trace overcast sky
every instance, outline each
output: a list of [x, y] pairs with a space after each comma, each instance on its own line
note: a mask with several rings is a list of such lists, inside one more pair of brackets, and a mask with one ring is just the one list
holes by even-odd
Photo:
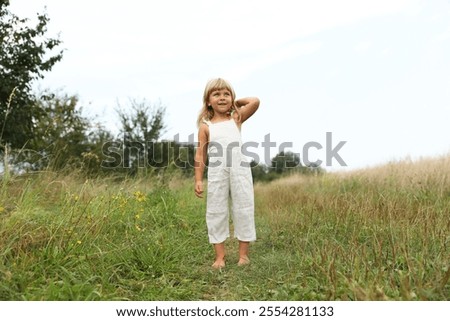
[[[125, 107], [130, 98], [167, 105], [167, 131], [163, 138], [172, 139], [178, 133], [181, 141], [187, 141], [190, 134], [197, 133], [195, 121], [201, 106], [204, 86], [210, 78], [222, 77], [230, 81], [239, 97], [256, 96], [262, 100], [259, 111], [242, 126], [243, 140], [260, 143], [253, 151], [264, 161], [265, 151], [261, 144], [268, 135], [277, 146], [269, 150], [272, 158], [282, 142], [293, 142], [290, 150], [301, 154], [310, 141], [323, 145], [322, 149], [310, 148], [309, 161], [322, 160], [324, 167], [330, 170], [351, 170], [402, 159], [445, 155], [450, 152], [450, 0], [422, 1], [384, 0], [370, 1], [331, 1], [192, 0], [188, 1], [100, 0], [12, 0], [10, 8], [17, 15], [34, 19], [37, 12], [47, 12], [50, 18], [48, 35], [55, 36], [59, 33], [65, 50], [63, 58], [38, 86], [78, 95], [87, 115], [96, 115], [112, 130], [117, 130], [118, 122], [114, 111], [118, 101]], [[335, 148], [341, 140], [347, 142], [336, 152], [348, 166], [343, 167], [334, 158], [331, 166], [326, 166], [327, 132], [333, 133], [330, 148]]]

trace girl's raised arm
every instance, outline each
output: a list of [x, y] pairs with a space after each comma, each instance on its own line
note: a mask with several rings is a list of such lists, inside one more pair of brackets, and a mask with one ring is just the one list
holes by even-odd
[[245, 98], [241, 98], [235, 101], [235, 106], [239, 109], [240, 119], [240, 123], [242, 123], [245, 121], [254, 114], [259, 107], [260, 103], [260, 100], [256, 97], [249, 97]]

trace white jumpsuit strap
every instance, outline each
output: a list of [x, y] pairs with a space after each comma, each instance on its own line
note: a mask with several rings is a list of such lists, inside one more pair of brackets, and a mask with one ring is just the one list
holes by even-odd
[[202, 120], [203, 124], [204, 123], [209, 127], [211, 125], [211, 121], [210, 120], [206, 120], [204, 117]]

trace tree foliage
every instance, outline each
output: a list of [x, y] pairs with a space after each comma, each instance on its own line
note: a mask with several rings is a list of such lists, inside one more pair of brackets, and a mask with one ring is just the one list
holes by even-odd
[[130, 140], [145, 142], [157, 141], [163, 133], [166, 127], [164, 120], [166, 109], [160, 102], [158, 105], [153, 105], [145, 100], [139, 102], [133, 98], [130, 102], [130, 106], [125, 110], [119, 106], [117, 111], [121, 125], [121, 133], [125, 135]]
[[82, 153], [86, 151], [89, 145], [88, 133], [90, 126], [89, 120], [82, 115], [82, 109], [78, 104], [78, 98], [75, 96], [69, 96], [66, 94], [49, 94], [40, 96], [34, 103], [33, 107], [36, 112], [33, 127], [33, 137], [27, 145], [27, 150], [32, 150], [35, 155], [35, 159], [34, 166], [41, 169], [49, 165], [54, 169], [58, 169], [62, 168], [67, 164], [81, 157]]
[[122, 168], [128, 169], [130, 174], [136, 174], [139, 168], [146, 168], [150, 166], [156, 168], [166, 167], [169, 165], [170, 149], [168, 145], [157, 143], [166, 128], [164, 117], [165, 117], [166, 107], [161, 104], [151, 104], [145, 100], [141, 101], [134, 100], [130, 100], [130, 106], [124, 110], [120, 105], [117, 111], [121, 126], [121, 136], [120, 148], [122, 152]]
[[270, 171], [274, 171], [278, 174], [293, 170], [293, 169], [297, 169], [302, 166], [300, 161], [300, 157], [299, 155], [292, 152], [287, 152], [281, 151], [281, 152], [277, 154], [273, 159], [272, 157]]
[[31, 86], [34, 80], [44, 77], [44, 73], [50, 71], [55, 64], [62, 59], [62, 51], [52, 54], [62, 42], [57, 38], [50, 38], [46, 37], [49, 19], [46, 14], [38, 14], [36, 24], [32, 27], [29, 20], [20, 18], [8, 10], [9, 1], [0, 1], [0, 125], [1, 131], [0, 142], [3, 147], [7, 143], [13, 148], [22, 148], [33, 136], [33, 126], [38, 111], [34, 108], [32, 90]]
[[326, 171], [318, 165], [312, 162], [309, 166], [304, 166], [301, 164], [300, 155], [289, 151], [285, 152], [280, 152], [271, 159], [270, 165], [262, 163], [251, 162], [253, 180], [256, 182], [268, 182], [278, 178], [293, 174], [315, 175], [324, 173]]

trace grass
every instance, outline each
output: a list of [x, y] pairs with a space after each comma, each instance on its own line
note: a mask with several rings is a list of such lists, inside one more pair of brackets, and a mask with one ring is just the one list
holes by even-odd
[[221, 271], [212, 271], [213, 249], [208, 243], [204, 218], [205, 202], [194, 197], [192, 180], [176, 178], [162, 184], [152, 178], [121, 181], [110, 179], [83, 180], [72, 174], [44, 173], [14, 178], [2, 185], [0, 204], [0, 300], [313, 300], [450, 300], [450, 254], [450, 157], [414, 162], [398, 162], [375, 168], [347, 173], [332, 173], [316, 176], [291, 176], [266, 184], [255, 184], [257, 233], [259, 238], [251, 247], [251, 266], [237, 267], [237, 245], [235, 240], [227, 241], [228, 259], [226, 268]]

